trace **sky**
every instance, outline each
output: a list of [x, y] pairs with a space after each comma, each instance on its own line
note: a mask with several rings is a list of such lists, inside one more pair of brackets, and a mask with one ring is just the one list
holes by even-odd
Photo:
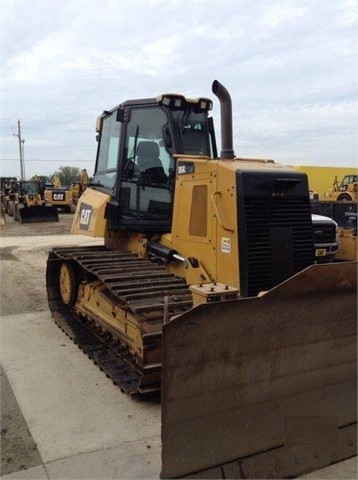
[[95, 127], [96, 116], [128, 99], [153, 97], [166, 92], [175, 92], [190, 97], [206, 96], [214, 100], [213, 114], [220, 152], [220, 105], [210, 88], [215, 78], [226, 87], [232, 97], [234, 146], [236, 157], [272, 158], [278, 163], [296, 165], [357, 167], [357, 10], [357, 0], [259, 0], [211, 1], [173, 0], [169, 1], [79, 0], [4, 0], [0, 3], [1, 27], [1, 129], [0, 176], [20, 176], [19, 137], [22, 141], [26, 179], [35, 175], [51, 175], [62, 166], [86, 168], [91, 176], [94, 171], [97, 145]]

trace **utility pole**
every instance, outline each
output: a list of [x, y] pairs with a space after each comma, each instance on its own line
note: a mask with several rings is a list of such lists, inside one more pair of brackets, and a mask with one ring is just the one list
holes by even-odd
[[25, 180], [25, 172], [24, 153], [24, 145], [25, 141], [21, 136], [21, 129], [20, 120], [18, 120], [18, 132], [17, 134], [13, 134], [13, 136], [18, 137], [19, 148], [20, 162], [20, 178], [21, 180]]

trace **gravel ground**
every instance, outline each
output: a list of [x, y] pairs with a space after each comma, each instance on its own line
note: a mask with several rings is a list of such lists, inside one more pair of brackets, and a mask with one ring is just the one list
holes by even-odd
[[73, 218], [73, 214], [59, 213], [59, 222], [28, 223], [20, 224], [6, 214], [5, 217], [5, 225], [0, 225], [0, 237], [21, 236], [32, 236], [55, 235], [69, 234], [71, 227]]

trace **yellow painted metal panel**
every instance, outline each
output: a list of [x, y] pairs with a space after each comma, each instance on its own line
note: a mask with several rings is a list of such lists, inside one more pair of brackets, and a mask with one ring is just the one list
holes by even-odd
[[227, 162], [221, 162], [218, 167], [219, 172], [218, 175], [219, 180], [218, 185], [218, 194], [215, 200], [221, 220], [217, 222], [217, 239], [216, 243], [217, 269], [217, 281], [239, 288], [239, 259], [238, 240], [237, 217], [236, 178], [236, 169], [241, 164], [231, 164]]
[[72, 226], [71, 233], [95, 237], [106, 237], [108, 230], [108, 220], [105, 219], [105, 209], [108, 202], [111, 198], [111, 196], [102, 192], [100, 192], [91, 188], [87, 188], [80, 198], [78, 202]]

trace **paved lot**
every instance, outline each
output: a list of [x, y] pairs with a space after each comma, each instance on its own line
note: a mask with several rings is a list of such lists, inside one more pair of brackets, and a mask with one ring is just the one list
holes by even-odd
[[[52, 320], [47, 304], [45, 286], [46, 261], [49, 249], [55, 245], [92, 244], [102, 242], [90, 238], [68, 235], [71, 218], [62, 215], [60, 224], [18, 225], [8, 218], [7, 225], [0, 230], [1, 266], [1, 363], [4, 371], [3, 376], [2, 401], [13, 392], [13, 399], [3, 417], [7, 422], [16, 420], [12, 449], [16, 450], [18, 461], [10, 456], [15, 453], [10, 451], [2, 464], [3, 478], [99, 479], [138, 478], [158, 478], [160, 470], [160, 405], [158, 400], [137, 401], [123, 394], [65, 335]], [[19, 412], [23, 417], [27, 431], [21, 426]], [[52, 229], [56, 231], [55, 236], [47, 233]], [[20, 410], [17, 415], [10, 412], [16, 412], [16, 404]]]
[[[0, 230], [1, 274], [1, 326], [2, 404], [7, 406], [3, 418], [7, 422], [7, 428], [15, 430], [10, 448], [2, 464], [1, 479], [49, 479], [53, 480], [98, 479], [122, 479], [159, 478], [161, 465], [160, 420], [160, 403], [154, 399], [143, 401], [134, 400], [123, 394], [64, 334], [53, 322], [47, 306], [45, 287], [45, 273], [48, 250], [55, 245], [92, 244], [102, 241], [68, 235], [70, 219], [61, 216], [61, 223], [51, 227], [56, 229], [54, 234], [45, 233], [46, 226], [23, 226], [10, 223]], [[355, 458], [301, 478], [320, 478], [353, 479], [357, 477], [357, 467]], [[21, 453], [20, 443], [26, 449]]]

